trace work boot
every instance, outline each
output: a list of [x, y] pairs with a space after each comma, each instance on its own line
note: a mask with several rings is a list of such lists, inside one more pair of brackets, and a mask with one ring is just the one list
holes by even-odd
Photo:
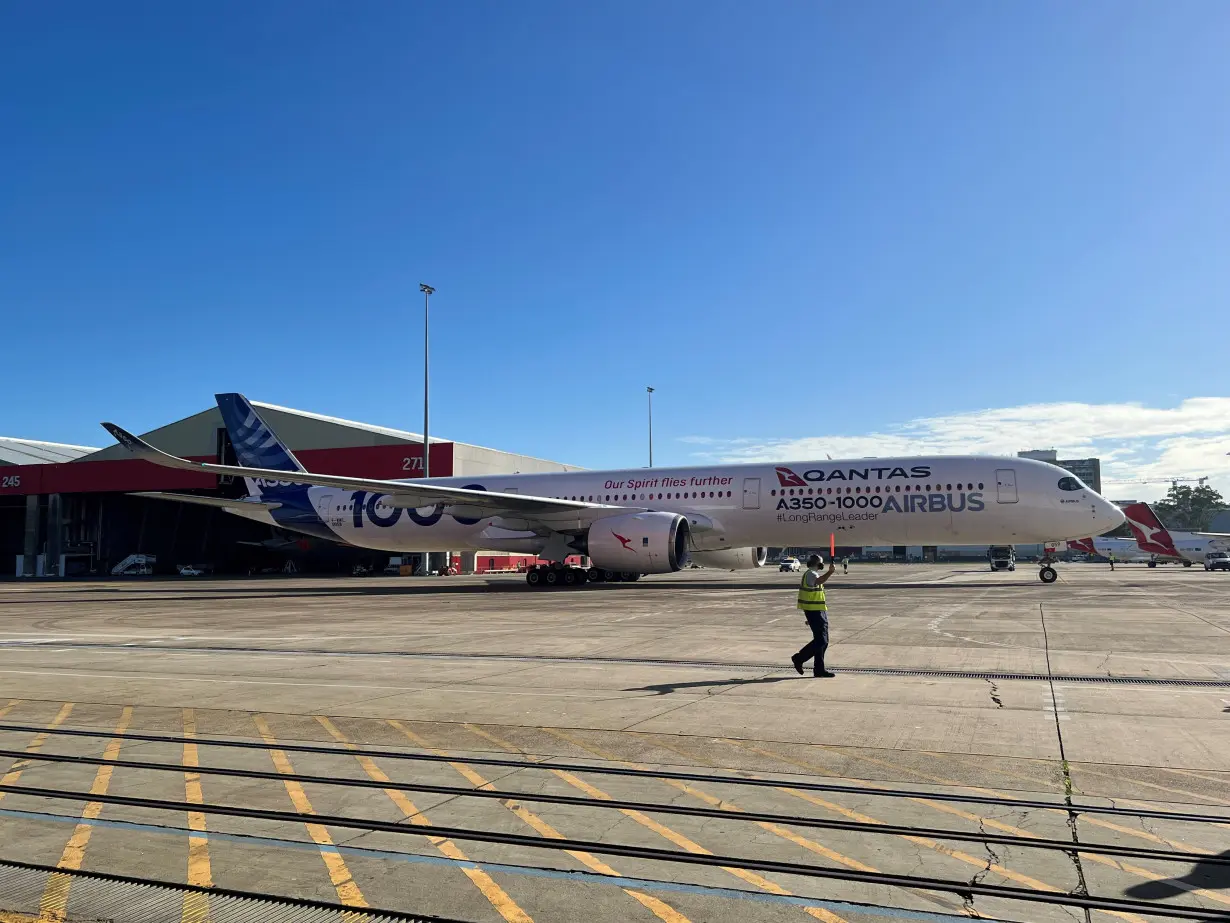
[[791, 661], [796, 671], [800, 675], [804, 675], [803, 662], [796, 654], [791, 656]]
[[835, 674], [825, 668], [826, 667], [822, 664], [817, 664], [813, 674], [815, 678], [834, 678]]

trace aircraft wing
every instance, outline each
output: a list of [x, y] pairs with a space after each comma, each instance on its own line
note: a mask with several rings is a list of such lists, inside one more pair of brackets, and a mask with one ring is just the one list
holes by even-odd
[[[126, 449], [136, 457], [161, 466], [204, 473], [264, 479], [357, 491], [366, 491], [387, 496], [385, 503], [391, 507], [418, 508], [443, 504], [453, 507], [455, 512], [486, 517], [498, 516], [511, 522], [541, 523], [556, 531], [587, 528], [595, 520], [628, 512], [631, 508], [518, 494], [477, 490], [432, 484], [246, 467], [197, 462], [175, 456], [160, 450], [115, 424], [104, 422], [103, 426]], [[180, 495], [175, 498], [193, 502], [202, 498]], [[217, 504], [235, 507], [238, 503]]]

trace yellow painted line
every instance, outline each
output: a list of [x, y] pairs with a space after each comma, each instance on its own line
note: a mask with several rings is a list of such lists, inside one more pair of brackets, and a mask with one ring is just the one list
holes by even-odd
[[[514, 798], [504, 798], [499, 802], [544, 838], [564, 839], [563, 834]], [[646, 893], [628, 888], [621, 888], [624, 892], [639, 902], [665, 923], [690, 923], [687, 917], [664, 902]], [[621, 876], [614, 868], [592, 854], [584, 851], [565, 850], [565, 852], [590, 869], [600, 874], [616, 877]], [[450, 760], [449, 764], [476, 788], [491, 791], [496, 790], [492, 784], [467, 764]], [[388, 719], [388, 723], [397, 729], [418, 746], [436, 755], [447, 756], [446, 752], [434, 747], [427, 741], [394, 719]]]
[[1119, 782], [1127, 782], [1182, 796], [1191, 800], [1187, 803], [1200, 804], [1213, 803], [1223, 805], [1230, 805], [1230, 800], [1204, 795], [1187, 790], [1162, 785], [1141, 780], [1127, 779], [1105, 772], [1090, 768], [1084, 764], [1080, 764], [1078, 768], [1079, 772], [1091, 774]]
[[[482, 869], [460, 865], [463, 872], [487, 899], [498, 913], [509, 923], [534, 923], [527, 913]], [[385, 788], [385, 793], [412, 824], [430, 828], [431, 824], [428, 819], [403, 792], [394, 788]], [[472, 862], [465, 853], [450, 840], [439, 836], [425, 835], [429, 842], [446, 857], [458, 862]], [[370, 778], [380, 783], [392, 785], [392, 781], [370, 757], [356, 754], [355, 758]], [[316, 715], [316, 720], [339, 742], [349, 749], [355, 749], [356, 745], [326, 716]]]
[[[626, 816], [656, 833], [683, 849], [696, 854], [713, 855], [713, 853], [682, 834], [656, 821], [639, 811], [628, 809], [618, 809]], [[723, 866], [723, 870], [767, 892], [785, 896], [793, 896], [791, 892], [769, 879], [745, 869]], [[609, 794], [563, 770], [551, 770], [560, 778], [594, 798], [605, 800], [614, 800]], [[619, 759], [571, 738], [562, 732], [546, 728], [540, 729], [604, 759], [635, 767], [638, 765]], [[823, 908], [817, 907], [806, 907], [804, 912], [826, 923], [848, 923], [844, 919]], [[494, 742], [496, 738], [484, 732], [482, 736]]]
[[[859, 754], [847, 753], [850, 757], [897, 770], [908, 772], [924, 780], [993, 797], [1020, 800], [1017, 795], [996, 790], [966, 785], [890, 761]], [[1147, 831], [1122, 826], [1094, 815], [1084, 814], [1081, 819], [1083, 823], [1111, 830], [1121, 834], [1169, 846], [1173, 848], [1207, 854], [1210, 852], [1177, 840], [1165, 839]], [[994, 769], [995, 773], [1037, 784], [1037, 779], [1001, 769]], [[981, 818], [987, 825], [1009, 832], [1019, 829], [1005, 826], [989, 818]], [[1108, 865], [1106, 858], [1089, 854], [1090, 861]], [[1066, 812], [1062, 807], [1049, 810], [1066, 816]], [[1123, 869], [1132, 867], [1115, 863], [1114, 867]], [[1130, 803], [1128, 799], [1115, 799], [1121, 802]]]
[[[305, 827], [309, 835], [319, 848], [321, 856], [340, 901], [348, 907], [369, 907], [341, 855], [335, 848], [330, 835], [325, 827], [305, 820]], [[261, 715], [254, 715], [253, 720], [268, 749], [272, 762], [279, 773], [286, 775], [295, 773], [286, 753], [276, 747], [278, 742], [266, 720]], [[285, 787], [297, 813], [310, 816], [316, 813], [298, 780], [284, 779]], [[365, 919], [363, 915], [351, 914], [347, 917], [356, 923]]]
[[[923, 797], [908, 799], [947, 813], [958, 814], [1011, 834], [1032, 838], [1038, 838], [1037, 834], [992, 819], [966, 813]], [[746, 743], [729, 739], [721, 739], [724, 743], [756, 752], [812, 772], [824, 772], [821, 768], [787, 756], [758, 748]], [[995, 870], [1006, 877], [1036, 890], [1049, 891], [1059, 891], [1064, 890], [1000, 866], [993, 866]], [[985, 862], [964, 854], [956, 855], [959, 851], [951, 850], [937, 843], [933, 847], [964, 862], [974, 858], [978, 866], [985, 866]], [[1141, 917], [1133, 914], [1114, 911], [1098, 911], [1106, 914], [1139, 923], [1144, 923]], [[795, 790], [783, 788], [782, 791], [795, 795], [816, 804], [828, 806], [827, 802]], [[911, 769], [882, 761], [874, 760], [884, 765], [913, 772], [921, 777], [935, 779]], [[947, 784], [987, 794], [998, 794], [990, 790], [962, 786], [954, 782], [944, 782]], [[855, 812], [833, 805], [838, 812], [854, 818]], [[1086, 858], [1098, 862], [1106, 857], [1086, 854]], [[864, 822], [883, 823], [858, 813], [858, 818], [865, 818]], [[865, 782], [868, 786], [884, 788], [888, 786], [875, 782]], [[1112, 860], [1113, 866], [1124, 870], [1127, 868]], [[926, 838], [915, 838], [921, 844]], [[934, 842], [926, 839], [926, 843]]]
[[[1173, 848], [1198, 853], [1213, 854], [1213, 851], [1200, 848], [1178, 840], [1165, 838], [1141, 829], [1125, 827], [1099, 816], [1082, 814], [1082, 822], [1129, 836], [1150, 841]], [[1036, 778], [1012, 771], [994, 767], [984, 767], [997, 774], [1036, 785], [1040, 783]], [[967, 786], [959, 786], [971, 791], [1016, 799], [1017, 795]], [[1123, 798], [1116, 798], [1114, 803], [1134, 805], [1151, 808], [1155, 806]], [[1080, 772], [1087, 772], [1118, 780], [1115, 776], [1089, 769], [1083, 763], [1080, 768]], [[908, 767], [897, 767], [913, 773], [921, 778], [928, 779], [935, 778]], [[942, 756], [931, 751], [925, 751], [928, 755]], [[1180, 794], [1194, 794], [1173, 790]], [[1152, 783], [1140, 783], [1148, 786]]]
[[1189, 769], [1170, 767], [1160, 767], [1166, 772], [1188, 776], [1216, 783], [1222, 785], [1230, 785], [1230, 777], [1220, 777], [1207, 775], [1201, 772]]
[[[4, 776], [0, 778], [0, 784], [9, 785], [16, 784], [24, 769], [30, 765], [30, 760], [17, 760], [10, 767]], [[57, 714], [47, 726], [49, 731], [59, 726], [70, 716], [75, 703], [65, 702], [61, 707]], [[39, 732], [24, 749], [27, 754], [33, 754], [39, 751], [50, 735], [46, 732]], [[0, 800], [8, 793], [0, 792]]]
[[[187, 870], [187, 884], [205, 887], [213, 887], [205, 816], [202, 812], [188, 811], [188, 822], [190, 830]], [[185, 741], [183, 748], [183, 764], [185, 768], [185, 781], [186, 799], [190, 804], [204, 804], [200, 773], [190, 771], [199, 767], [197, 743]], [[209, 896], [195, 892], [185, 892], [183, 899], [181, 923], [206, 923], [210, 918]], [[196, 724], [194, 710], [186, 707], [183, 712], [184, 737], [192, 739], [196, 738]]]
[[[910, 772], [919, 777], [940, 784], [966, 788], [972, 791], [998, 797], [1013, 798], [1014, 796], [993, 790], [959, 785], [960, 783], [891, 762], [863, 755], [850, 753], [846, 755], [895, 769]], [[1204, 852], [1180, 841], [1164, 840], [1151, 833], [1124, 827], [1089, 815], [1082, 815], [1083, 822], [1147, 840], [1159, 841], [1174, 847]], [[1152, 881], [1168, 878], [1136, 865], [1122, 862], [1100, 854], [1082, 853], [1085, 860], [1131, 874]], [[1200, 889], [1176, 879], [1173, 883], [1176, 888], [1230, 906], [1230, 897], [1205, 889]], [[1036, 835], [1012, 826], [996, 822], [996, 828], [1021, 836], [1036, 837]], [[1081, 771], [1121, 781], [1118, 777], [1082, 766]], [[1195, 794], [1146, 782], [1142, 784], [1177, 793], [1191, 795]], [[1056, 812], [1067, 814], [1061, 809], [1050, 809]], [[998, 769], [1004, 775], [1014, 775]]]
[[[82, 811], [82, 822], [77, 825], [64, 848], [57, 867], [78, 870], [82, 867], [86, 850], [94, 828], [90, 821], [97, 819], [103, 808], [102, 802], [90, 801]], [[132, 706], [125, 706], [114, 732], [116, 736], [107, 743], [103, 756], [111, 765], [99, 765], [89, 795], [103, 795], [107, 793], [123, 741], [123, 735], [130, 724], [133, 712]], [[72, 877], [53, 873], [48, 878], [40, 903], [40, 913], [52, 920], [65, 920], [67, 904]]]

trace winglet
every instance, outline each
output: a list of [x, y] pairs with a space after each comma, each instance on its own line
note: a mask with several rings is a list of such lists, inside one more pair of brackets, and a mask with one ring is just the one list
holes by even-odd
[[193, 470], [199, 470], [202, 466], [198, 463], [183, 459], [160, 450], [115, 424], [104, 421], [101, 425], [112, 435], [121, 446], [134, 455], [146, 461], [166, 467]]
[[114, 437], [119, 444], [129, 451], [135, 454], [145, 454], [158, 451], [144, 441], [115, 424], [104, 421], [101, 425]]

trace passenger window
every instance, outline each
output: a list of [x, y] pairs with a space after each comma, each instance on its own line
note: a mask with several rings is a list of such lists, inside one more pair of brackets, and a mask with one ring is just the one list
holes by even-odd
[[1074, 477], [1064, 477], [1059, 480], [1058, 486], [1061, 490], [1068, 491], [1073, 491], [1082, 489], [1081, 483]]
[[979, 482], [978, 485], [978, 489], [983, 491], [984, 487], [984, 486], [983, 482]]

